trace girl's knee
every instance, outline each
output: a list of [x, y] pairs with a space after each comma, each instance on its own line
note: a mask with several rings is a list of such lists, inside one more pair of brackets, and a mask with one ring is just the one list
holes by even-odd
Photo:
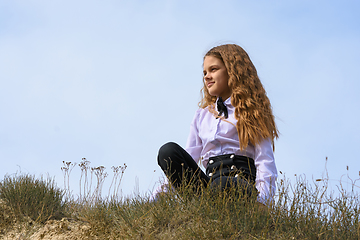
[[173, 142], [169, 142], [165, 144], [159, 149], [159, 151], [158, 155], [160, 156], [161, 155], [172, 155], [172, 154], [179, 145]]
[[158, 163], [159, 163], [167, 159], [171, 158], [175, 152], [179, 145], [173, 142], [169, 142], [160, 147], [158, 154]]

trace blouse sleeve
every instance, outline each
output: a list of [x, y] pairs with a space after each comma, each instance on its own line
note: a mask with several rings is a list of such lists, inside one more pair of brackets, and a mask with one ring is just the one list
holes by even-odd
[[149, 200], [150, 202], [153, 201], [157, 201], [158, 198], [160, 194], [164, 192], [168, 192], [169, 184], [168, 186], [168, 181], [166, 178], [165, 181], [154, 190], [153, 191], [151, 195], [150, 196]]
[[198, 163], [201, 155], [202, 147], [203, 149], [202, 142], [199, 136], [198, 123], [201, 109], [198, 109], [196, 112], [194, 117], [190, 126], [190, 132], [187, 141], [185, 149], [192, 157], [196, 163]]
[[257, 170], [256, 181], [256, 187], [259, 192], [258, 201], [265, 204], [275, 195], [276, 187], [277, 171], [274, 158], [271, 140], [269, 139], [265, 139], [259, 144], [255, 145], [255, 165]]

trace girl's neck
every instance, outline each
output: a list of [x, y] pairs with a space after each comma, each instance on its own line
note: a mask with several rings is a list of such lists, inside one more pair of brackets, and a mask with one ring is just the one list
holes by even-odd
[[229, 98], [231, 97], [231, 93], [230, 95], [222, 96], [218, 96], [218, 98], [221, 97], [224, 102]]

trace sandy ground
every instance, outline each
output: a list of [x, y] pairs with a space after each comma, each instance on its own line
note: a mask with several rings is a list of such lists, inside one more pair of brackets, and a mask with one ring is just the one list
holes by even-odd
[[20, 222], [22, 223], [17, 223], [14, 221], [15, 217], [13, 216], [10, 208], [0, 199], [0, 239], [9, 240], [36, 240], [40, 239], [47, 240], [51, 239], [54, 240], [60, 240], [64, 239], [68, 240], [83, 239], [98, 239], [97, 237], [92, 235], [89, 224], [85, 222], [81, 221], [76, 221], [68, 218], [64, 218], [61, 220], [49, 220], [44, 224], [40, 224], [33, 221], [29, 218], [26, 220]]
[[91, 235], [90, 228], [88, 224], [82, 222], [69, 220], [65, 218], [61, 220], [52, 220], [48, 221], [45, 225], [36, 224], [31, 221], [27, 222], [28, 223], [15, 224], [13, 228], [0, 235], [0, 239], [8, 240], [12, 239], [21, 240], [36, 240], [40, 239], [45, 240], [60, 240], [65, 239], [69, 240], [82, 239], [97, 239], [96, 237]]

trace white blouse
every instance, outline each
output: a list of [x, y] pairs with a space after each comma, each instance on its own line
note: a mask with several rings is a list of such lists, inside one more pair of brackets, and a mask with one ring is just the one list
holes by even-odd
[[[272, 147], [271, 139], [265, 139], [259, 144], [255, 146], [249, 143], [249, 144], [245, 150], [241, 151], [239, 145], [239, 140], [236, 127], [236, 120], [233, 113], [235, 109], [231, 103], [231, 99], [229, 98], [223, 102], [227, 107], [229, 116], [225, 121], [220, 118], [216, 118], [213, 113], [209, 112], [208, 108], [197, 110], [190, 127], [190, 132], [185, 149], [197, 163], [201, 162], [206, 169], [210, 157], [227, 154], [243, 155], [253, 159], [257, 170], [255, 186], [259, 192], [258, 201], [264, 203], [275, 194], [276, 186], [277, 172]], [[166, 181], [163, 185], [158, 187], [153, 193], [150, 199], [155, 199], [158, 192], [167, 191]]]

